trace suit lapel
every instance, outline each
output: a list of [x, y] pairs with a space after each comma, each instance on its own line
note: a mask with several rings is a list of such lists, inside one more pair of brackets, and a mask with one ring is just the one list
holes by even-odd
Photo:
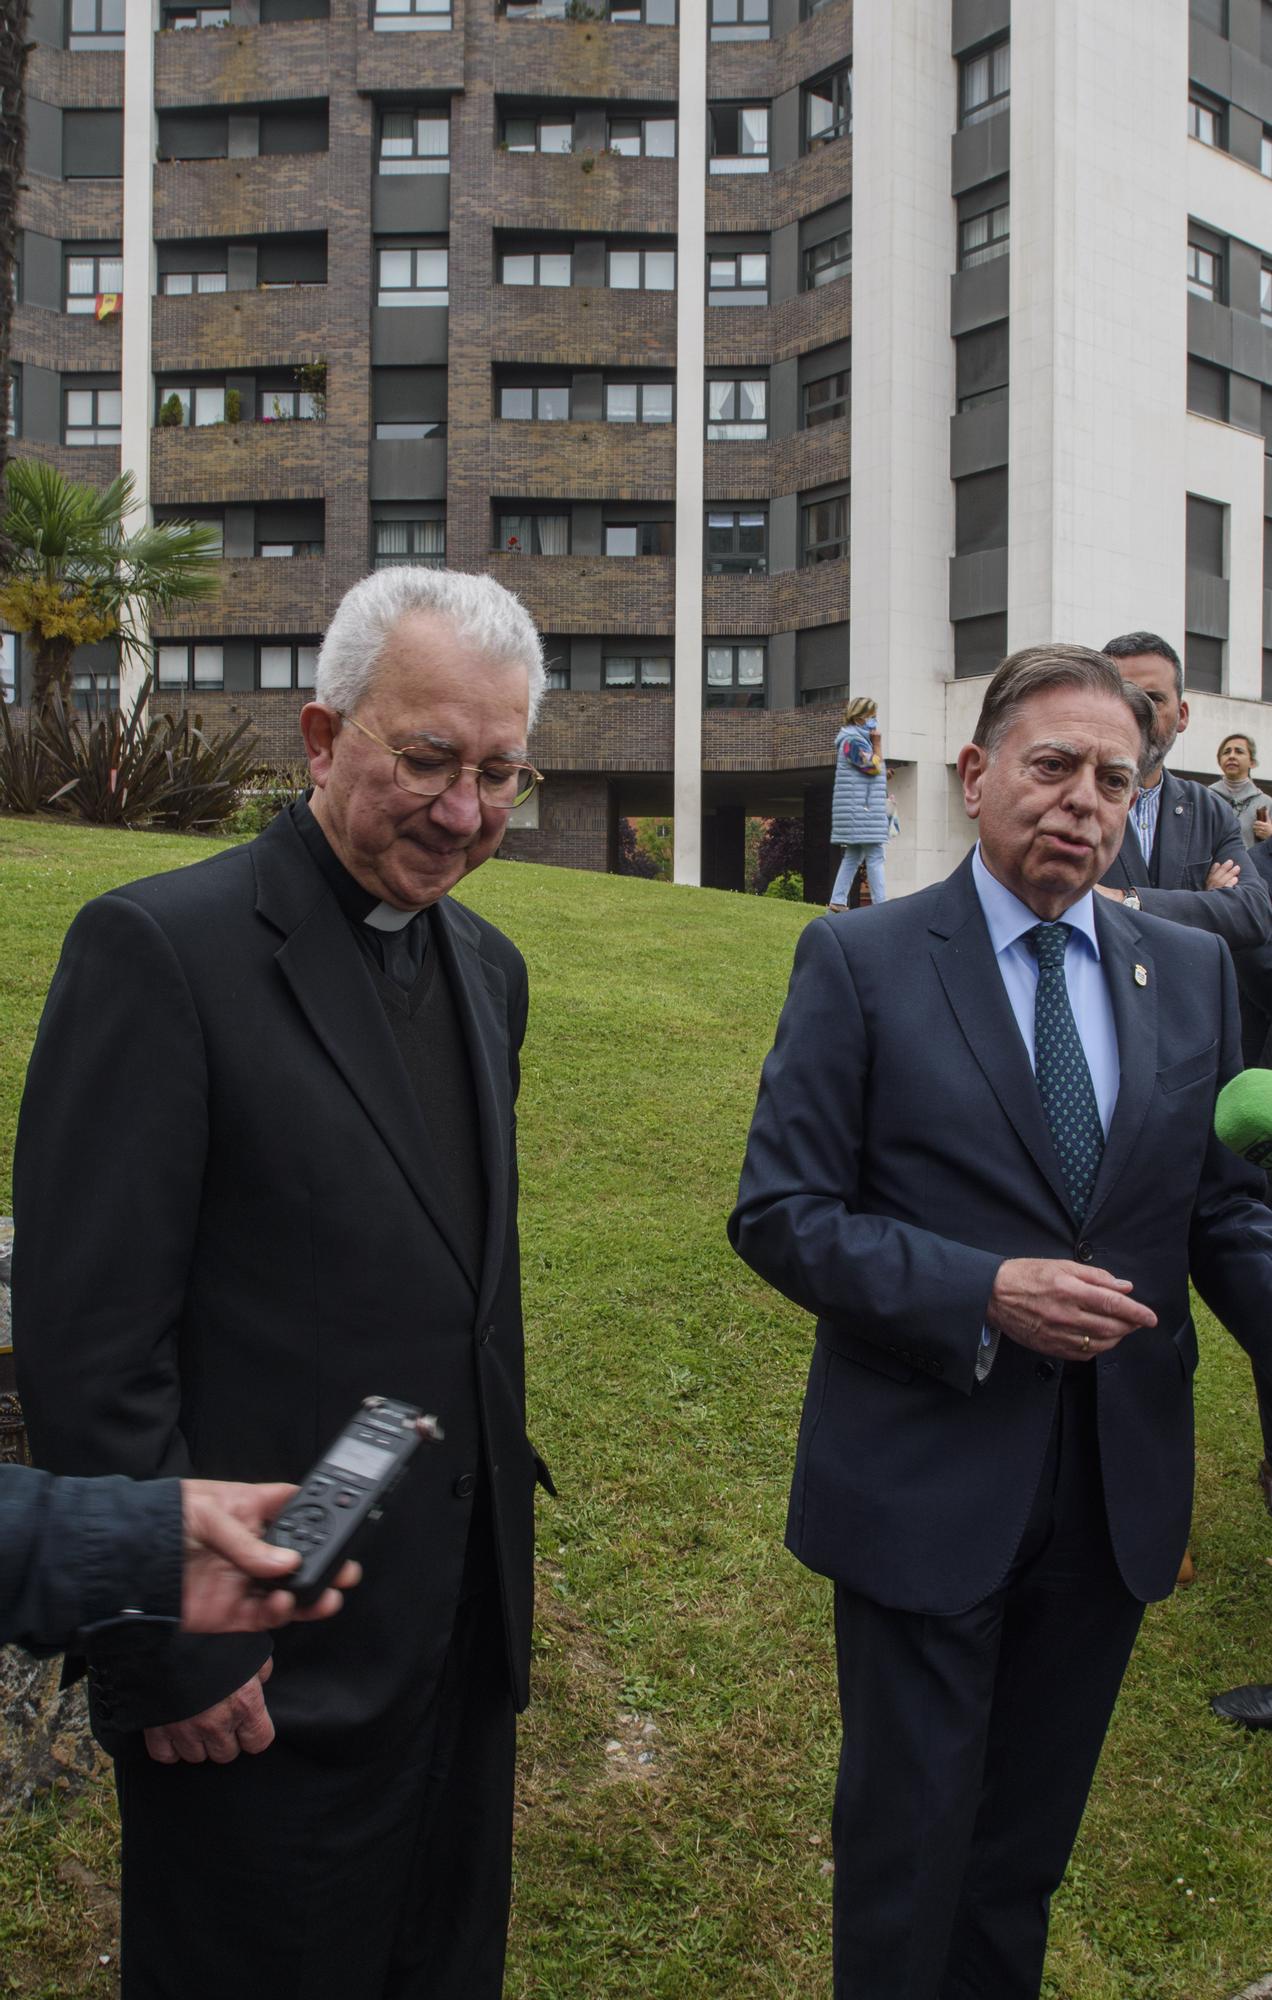
[[1102, 879], [1107, 885], [1123, 889], [1132, 886], [1139, 888], [1151, 886], [1149, 869], [1132, 818], [1128, 815], [1122, 845], [1117, 856]]
[[477, 1280], [457, 1247], [442, 1162], [438, 1160], [408, 1082], [394, 1038], [346, 920], [285, 813], [252, 847], [258, 886], [257, 909], [284, 937], [275, 961], [318, 1040], [370, 1118], [413, 1191], [471, 1283]]
[[[1096, 927], [1106, 985], [1112, 1007], [1118, 1046], [1119, 1070], [1118, 1095], [1084, 1225], [1091, 1222], [1129, 1164], [1141, 1132], [1154, 1087], [1158, 1063], [1157, 986], [1153, 959], [1131, 914], [1120, 915], [1095, 898]], [[1143, 975], [1142, 981], [1136, 978], [1137, 968]]]
[[1066, 1190], [1029, 1059], [999, 970], [976, 892], [969, 857], [949, 880], [933, 924], [932, 959], [959, 1027], [1003, 1110], [1063, 1209], [1070, 1214]]
[[502, 975], [477, 951], [479, 932], [461, 906], [444, 897], [435, 907], [435, 936], [439, 942], [468, 1045], [476, 1101], [488, 1203], [484, 1258], [478, 1295], [478, 1318], [482, 1316], [498, 1282], [507, 1228], [511, 1113], [507, 1021]]
[[1162, 793], [1158, 820], [1154, 885], [1164, 888], [1177, 888], [1183, 885], [1185, 867], [1190, 850], [1193, 832], [1194, 804], [1191, 787], [1164, 770], [1161, 781]]

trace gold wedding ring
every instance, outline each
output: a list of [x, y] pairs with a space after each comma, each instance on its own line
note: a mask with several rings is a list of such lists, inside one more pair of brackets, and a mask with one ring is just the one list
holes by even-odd
[[1089, 1351], [1091, 1344], [1091, 1338], [1089, 1333], [1084, 1333], [1082, 1340], [1082, 1350], [1084, 1354]]

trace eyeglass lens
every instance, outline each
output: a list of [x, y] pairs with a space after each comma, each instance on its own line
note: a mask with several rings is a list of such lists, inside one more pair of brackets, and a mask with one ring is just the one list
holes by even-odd
[[[421, 796], [437, 796], [459, 780], [464, 767], [457, 759], [403, 751], [397, 756], [396, 779], [402, 788]], [[483, 767], [478, 771], [477, 780], [481, 795], [491, 803], [503, 806], [520, 804], [534, 788], [537, 779], [532, 769], [525, 766]]]

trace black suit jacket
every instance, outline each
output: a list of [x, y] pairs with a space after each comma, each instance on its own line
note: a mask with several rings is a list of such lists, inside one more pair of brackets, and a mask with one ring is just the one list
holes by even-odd
[[[1102, 881], [1115, 889], [1136, 888], [1144, 911], [1220, 935], [1234, 953], [1258, 946], [1272, 937], [1272, 907], [1266, 883], [1253, 867], [1240, 835], [1239, 823], [1229, 804], [1207, 788], [1163, 770], [1161, 803], [1151, 872], [1129, 816], [1120, 851]], [[1232, 860], [1241, 865], [1241, 879], [1233, 889], [1207, 892], [1204, 885], [1209, 868], [1215, 860]]]
[[[527, 1004], [526, 968], [514, 946], [488, 923], [443, 898], [434, 927], [468, 1038], [489, 1200], [482, 1270], [470, 1274], [453, 1242], [444, 1161], [435, 1156], [371, 980], [344, 916], [286, 814], [255, 841], [187, 869], [131, 884], [87, 905], [69, 931], [31, 1059], [15, 1157], [14, 1346], [34, 1455], [52, 1470], [300, 1479], [368, 1392], [404, 1398], [439, 1415], [446, 1442], [420, 1451], [367, 1556], [365, 1581], [334, 1624], [294, 1627], [278, 1635], [269, 1703], [280, 1732], [336, 1756], [420, 1712], [447, 1650], [477, 1483], [491, 1492], [511, 1681], [519, 1704], [527, 1697], [535, 1456], [525, 1436], [514, 1109]], [[157, 1659], [135, 1652], [94, 1659], [94, 1718], [106, 1733], [192, 1715], [243, 1683], [269, 1650], [265, 1640], [180, 1637]]]
[[80, 1628], [133, 1623], [138, 1618], [155, 1621], [167, 1633], [181, 1616], [182, 1554], [181, 1491], [176, 1481], [131, 1482], [124, 1479], [59, 1479], [23, 1466], [0, 1465], [0, 1644], [15, 1642], [33, 1651], [57, 1651], [73, 1641]]
[[1187, 1538], [1192, 1490], [1192, 1375], [1199, 1354], [1189, 1304], [1188, 1279], [1263, 1365], [1272, 1359], [1272, 1216], [1258, 1198], [1263, 1179], [1212, 1137], [1216, 1088], [1239, 1068], [1236, 995], [1228, 953], [1213, 936], [1095, 900], [1096, 925], [1121, 1051], [1119, 1094], [1091, 1203], [1080, 1228], [1071, 1213], [1031, 1067], [994, 956], [968, 859], [946, 883], [868, 911], [815, 921], [803, 933], [774, 1048], [765, 1065], [729, 1236], [741, 1255], [770, 1282], [818, 1318], [788, 1520], [788, 1545], [806, 1564], [880, 1603], [909, 1611], [955, 1613], [983, 1600], [1005, 1580], [1037, 1487], [1060, 1389], [1056, 1366], [1005, 1337], [986, 1380], [974, 1379], [986, 1311], [998, 1264], [1010, 1257], [1077, 1258], [1129, 1279], [1159, 1324], [1128, 1336], [1098, 1367], [1099, 1438], [1108, 1515], [1117, 1562], [1129, 1590], [1144, 1601], [1170, 1592]]

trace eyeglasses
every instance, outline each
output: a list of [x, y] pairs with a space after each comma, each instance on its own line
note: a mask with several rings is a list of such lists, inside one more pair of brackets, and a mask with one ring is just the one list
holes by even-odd
[[394, 780], [399, 787], [420, 797], [437, 797], [452, 787], [466, 771], [475, 775], [482, 802], [501, 809], [510, 809], [523, 803], [544, 779], [534, 767], [495, 760], [481, 766], [467, 766], [453, 755], [424, 741], [401, 747], [391, 745], [344, 711], [336, 711], [337, 715], [394, 757]]

